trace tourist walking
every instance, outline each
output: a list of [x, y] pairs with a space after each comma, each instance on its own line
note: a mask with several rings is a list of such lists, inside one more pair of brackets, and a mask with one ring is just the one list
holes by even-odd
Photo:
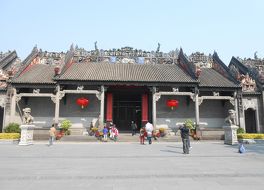
[[187, 128], [187, 127], [184, 123], [181, 127], [180, 125], [180, 128], [179, 128], [181, 132], [181, 136], [183, 144], [183, 154], [189, 154], [189, 141], [188, 143], [189, 139], [189, 128]]
[[52, 126], [49, 131], [49, 145], [48, 143], [49, 146], [53, 145], [53, 143], [55, 140], [56, 135], [56, 131], [55, 124], [52, 124]]
[[140, 144], [144, 144], [145, 136], [146, 130], [145, 132], [145, 127], [141, 127], [139, 134], [140, 142]]
[[131, 122], [132, 136], [136, 135], [137, 125], [134, 121], [131, 121]]
[[150, 145], [151, 143], [152, 145], [152, 140], [153, 126], [150, 122], [147, 122], [146, 126], [145, 124], [145, 128], [147, 135], [147, 139]]

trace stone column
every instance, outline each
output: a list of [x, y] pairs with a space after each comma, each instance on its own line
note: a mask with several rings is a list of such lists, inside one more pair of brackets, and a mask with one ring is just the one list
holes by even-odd
[[55, 116], [54, 121], [57, 125], [59, 122], [59, 115], [60, 101], [60, 86], [59, 85], [55, 88], [57, 88], [55, 100]]
[[100, 97], [101, 101], [100, 108], [100, 118], [99, 123], [101, 127], [104, 125], [104, 105], [105, 93], [105, 89], [103, 85], [101, 87], [101, 92]]
[[237, 92], [234, 92], [234, 109], [236, 113], [236, 123], [239, 127], [240, 125], [239, 114], [238, 103]]
[[264, 116], [263, 118], [264, 114], [264, 91], [262, 91], [262, 105], [261, 103], [262, 107], [261, 105], [262, 109], [262, 116], [261, 114], [262, 120], [262, 130], [259, 131], [263, 133], [264, 131]]
[[[255, 113], [256, 121], [256, 129], [257, 133], [260, 133], [261, 132], [260, 127], [259, 113], [258, 104], [257, 102]], [[258, 100], [256, 101], [258, 102]]]
[[16, 102], [17, 92], [16, 88], [13, 88], [13, 94], [11, 98], [11, 103], [10, 118], [9, 123], [16, 121], [15, 120], [16, 106]]
[[243, 103], [242, 92], [240, 91], [238, 91], [237, 96], [238, 107], [238, 111], [237, 115], [238, 113], [239, 123], [239, 127], [244, 129], [245, 131], [245, 127], [244, 112], [244, 108]]
[[199, 125], [200, 121], [199, 120], [199, 91], [196, 87], [195, 89], [195, 96], [194, 94], [195, 98], [195, 119], [196, 127], [195, 125], [196, 129], [196, 135], [199, 140], [201, 137], [201, 133]]
[[195, 116], [196, 128], [199, 128], [199, 122], [200, 124], [199, 117], [199, 101], [198, 90], [196, 90], [195, 95]]

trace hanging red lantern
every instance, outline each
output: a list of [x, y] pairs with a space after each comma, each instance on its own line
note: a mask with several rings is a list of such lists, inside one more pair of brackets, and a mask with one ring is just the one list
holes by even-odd
[[88, 106], [89, 102], [89, 100], [83, 97], [80, 98], [79, 97], [76, 101], [76, 104], [80, 106], [81, 106], [82, 109], [87, 106]]
[[166, 101], [168, 102], [166, 103], [168, 107], [170, 107], [173, 111], [174, 107], [177, 108], [179, 104], [178, 100], [170, 99]]

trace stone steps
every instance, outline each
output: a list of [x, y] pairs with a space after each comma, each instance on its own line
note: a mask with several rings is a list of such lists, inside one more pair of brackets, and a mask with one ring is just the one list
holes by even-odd
[[[63, 136], [60, 140], [60, 141], [65, 142], [96, 142], [101, 141], [96, 138], [97, 137], [86, 135], [66, 135], [68, 136]], [[129, 133], [120, 133], [117, 141], [120, 142], [139, 142], [139, 136], [138, 134], [134, 136], [133, 136]], [[169, 136], [157, 138], [157, 142], [172, 142], [181, 141], [181, 140], [180, 136], [176, 135], [177, 136]], [[109, 143], [112, 140], [108, 138]]]

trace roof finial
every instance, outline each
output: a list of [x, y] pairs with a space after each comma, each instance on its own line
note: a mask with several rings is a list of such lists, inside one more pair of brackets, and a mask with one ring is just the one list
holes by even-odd
[[254, 54], [254, 59], [257, 60], [258, 58], [257, 53], [259, 52], [255, 51]]
[[158, 46], [156, 52], [157, 54], [160, 50], [160, 43], [158, 43]]
[[95, 49], [97, 52], [98, 48], [97, 45], [97, 41], [94, 42]]
[[74, 44], [72, 43], [70, 47], [70, 51], [74, 51]]
[[36, 44], [33, 49], [32, 52], [38, 52], [37, 44]]

